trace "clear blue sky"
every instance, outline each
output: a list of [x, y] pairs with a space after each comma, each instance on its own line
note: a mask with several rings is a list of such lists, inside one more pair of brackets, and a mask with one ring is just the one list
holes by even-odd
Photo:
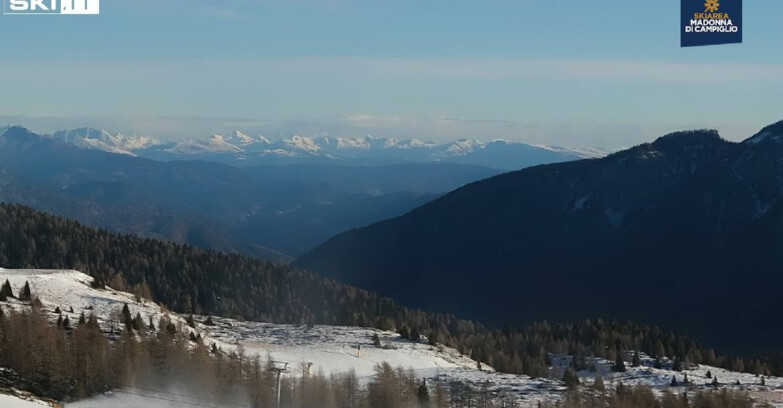
[[679, 1], [632, 0], [561, 1], [493, 0], [102, 0], [100, 16], [0, 16], [0, 90], [0, 117], [43, 128], [83, 125], [146, 133], [162, 138], [200, 136], [234, 127], [281, 136], [292, 132], [370, 133], [381, 136], [432, 138], [503, 138], [560, 145], [627, 146], [679, 128], [716, 127], [729, 139], [741, 139], [768, 123], [783, 119], [783, 2], [776, 0], [744, 0], [744, 44], [679, 49]]

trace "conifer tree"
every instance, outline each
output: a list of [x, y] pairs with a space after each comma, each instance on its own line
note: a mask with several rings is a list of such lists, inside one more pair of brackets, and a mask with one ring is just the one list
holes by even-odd
[[676, 375], [673, 375], [671, 380], [670, 385], [673, 387], [675, 387], [679, 385], [677, 379], [676, 380]]
[[430, 407], [430, 401], [429, 392], [428, 388], [426, 384], [426, 380], [422, 380], [417, 389], [417, 399], [420, 407], [425, 408]]
[[605, 388], [604, 381], [602, 376], [600, 372], [596, 374], [595, 379], [593, 384], [593, 388], [597, 391], [601, 392], [601, 393], [605, 392]]
[[421, 339], [421, 335], [418, 329], [417, 329], [415, 325], [410, 331], [409, 335], [409, 339], [417, 342]]
[[403, 325], [399, 330], [398, 333], [399, 333], [401, 338], [404, 339], [408, 339], [410, 338], [410, 334], [408, 329], [407, 326]]
[[26, 301], [30, 301], [32, 298], [31, 290], [28, 281], [26, 281], [24, 286], [20, 292], [19, 296], [19, 300]]
[[673, 370], [678, 372], [682, 371], [682, 363], [679, 357], [675, 357], [672, 368]]
[[614, 365], [612, 366], [612, 370], [616, 372], [625, 372], [626, 370], [625, 364], [622, 356], [622, 352], [618, 351], [616, 359]]
[[431, 331], [427, 338], [429, 346], [437, 346], [438, 344], [438, 336], [437, 331]]
[[133, 317], [131, 317], [130, 310], [127, 303], [125, 303], [122, 307], [122, 314], [121, 316], [122, 322], [125, 326], [125, 330], [129, 331], [133, 330]]
[[144, 321], [139, 312], [138, 311], [136, 316], [133, 320], [133, 329], [136, 331], [140, 331], [138, 332], [144, 331], [145, 327]]
[[640, 367], [641, 365], [641, 361], [640, 356], [638, 351], [636, 351], [633, 356], [632, 361], [632, 366], [635, 367]]
[[13, 294], [11, 286], [9, 280], [7, 279], [4, 283], [0, 289], [0, 300], [4, 301], [8, 299], [9, 298], [16, 298]]
[[570, 389], [576, 388], [580, 383], [579, 377], [570, 366], [565, 371], [562, 379], [567, 387]]

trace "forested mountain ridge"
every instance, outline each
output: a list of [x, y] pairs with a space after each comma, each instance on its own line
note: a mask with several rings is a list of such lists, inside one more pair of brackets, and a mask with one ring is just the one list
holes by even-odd
[[[725, 141], [713, 130], [678, 132], [604, 158], [539, 166], [469, 184], [405, 215], [340, 235], [297, 260], [296, 265], [329, 277], [380, 292], [412, 306], [430, 308], [438, 305], [444, 310], [477, 319], [503, 323], [544, 319], [567, 320], [598, 316], [639, 319], [685, 330], [735, 350], [775, 348], [783, 338], [780, 315], [773, 304], [781, 296], [783, 233], [783, 174], [780, 124], [774, 124], [742, 144]], [[434, 284], [444, 290], [429, 291]]]
[[582, 321], [575, 323], [541, 323], [521, 329], [498, 330], [448, 314], [428, 313], [404, 307], [390, 299], [286, 266], [277, 265], [240, 255], [207, 251], [177, 244], [96, 230], [24, 207], [0, 204], [0, 265], [7, 268], [78, 269], [93, 276], [99, 284], [106, 283], [116, 289], [150, 294], [155, 301], [179, 313], [199, 313], [278, 323], [313, 323], [339, 325], [372, 326], [386, 330], [396, 329], [411, 339], [425, 333], [432, 342], [449, 345], [476, 359], [492, 365], [500, 371], [543, 376], [547, 373], [548, 353], [606, 357], [612, 359], [625, 350], [639, 349], [651, 355], [736, 368], [758, 373], [781, 372], [783, 365], [773, 358], [760, 361], [731, 359], [721, 356], [691, 339], [653, 327], [627, 322]]

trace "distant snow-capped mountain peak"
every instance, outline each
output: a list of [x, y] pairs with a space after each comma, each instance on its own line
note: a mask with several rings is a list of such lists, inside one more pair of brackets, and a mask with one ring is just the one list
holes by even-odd
[[54, 133], [51, 137], [82, 148], [90, 149], [101, 150], [113, 153], [135, 156], [134, 150], [141, 150], [161, 143], [157, 140], [148, 136], [139, 136], [134, 134], [127, 136], [120, 133], [112, 134], [107, 131], [93, 128], [80, 128], [69, 130], [62, 130]]
[[225, 138], [221, 135], [213, 135], [212, 137], [204, 139], [188, 139], [177, 142], [166, 150], [171, 153], [187, 155], [192, 155], [210, 153], [238, 153], [243, 152], [243, 149], [225, 140]]
[[236, 146], [246, 146], [254, 144], [263, 144], [270, 145], [273, 143], [261, 135], [251, 136], [242, 132], [236, 129], [227, 135], [221, 135], [226, 142]]

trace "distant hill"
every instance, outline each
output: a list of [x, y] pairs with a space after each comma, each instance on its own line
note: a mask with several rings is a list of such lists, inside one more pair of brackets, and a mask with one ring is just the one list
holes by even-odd
[[604, 158], [538, 166], [469, 184], [405, 215], [342, 234], [298, 259], [295, 265], [359, 286], [375, 290], [413, 306], [450, 311], [488, 321], [518, 324], [533, 319], [570, 319], [586, 317], [627, 317], [690, 331], [728, 347], [773, 347], [783, 341], [783, 318], [777, 304], [783, 292], [783, 122], [768, 127], [741, 144], [726, 141], [710, 130], [678, 132]]
[[0, 200], [24, 204], [82, 221], [90, 225], [224, 251], [235, 251], [277, 261], [284, 261], [302, 253], [340, 232], [401, 214], [461, 185], [497, 174], [499, 170], [484, 167], [454, 164], [413, 164], [368, 167], [322, 166], [261, 166], [238, 168], [217, 163], [194, 160], [163, 162], [136, 157], [131, 153], [111, 154], [96, 148], [85, 149], [84, 146], [112, 145], [117, 149], [130, 149], [147, 143], [143, 140], [86, 129], [57, 133], [53, 136], [39, 135], [20, 127], [13, 127], [0, 134], [0, 168], [7, 174]]

